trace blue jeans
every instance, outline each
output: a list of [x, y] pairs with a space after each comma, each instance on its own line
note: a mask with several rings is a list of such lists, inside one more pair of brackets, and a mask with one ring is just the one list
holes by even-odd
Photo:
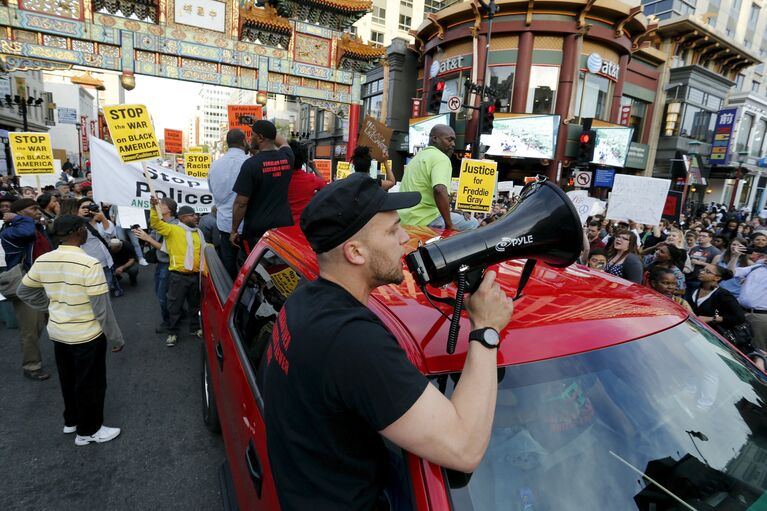
[[108, 287], [110, 291], [111, 292], [114, 288], [114, 276], [112, 268], [104, 266], [103, 268]]
[[[455, 229], [461, 231], [476, 229], [479, 224], [476, 218], [471, 217], [468, 221], [464, 218], [463, 214], [455, 212], [451, 212], [451, 220]], [[445, 227], [444, 219], [440, 215], [427, 226], [434, 228], [444, 229]]]
[[167, 304], [168, 281], [169, 269], [169, 263], [158, 262], [156, 265], [155, 276], [155, 292], [160, 304], [162, 320], [165, 324], [169, 323], [169, 312]]

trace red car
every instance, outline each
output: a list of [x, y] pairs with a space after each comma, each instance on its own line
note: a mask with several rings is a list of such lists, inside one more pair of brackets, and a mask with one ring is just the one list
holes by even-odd
[[[503, 332], [498, 357], [499, 389], [492, 438], [480, 467], [471, 475], [446, 470], [388, 444], [392, 475], [383, 497], [394, 510], [600, 510], [767, 509], [767, 379], [742, 354], [669, 300], [645, 288], [578, 265], [561, 270], [539, 265], [517, 304], [511, 325]], [[212, 248], [208, 248], [202, 280], [204, 340], [202, 378], [204, 419], [209, 429], [223, 433], [228, 459], [221, 471], [227, 508], [279, 510], [268, 459], [261, 389], [264, 367], [264, 353], [277, 312], [294, 289], [318, 275], [314, 254], [297, 227], [269, 232], [256, 246], [233, 284]], [[378, 287], [368, 304], [394, 334], [414, 365], [450, 396], [464, 363], [469, 325], [465, 318], [454, 356], [445, 352], [449, 321], [430, 305], [407, 270], [403, 284]], [[523, 263], [512, 261], [498, 266], [498, 280], [509, 295], [514, 293]], [[408, 227], [411, 249], [440, 233], [431, 229]], [[451, 291], [433, 288], [431, 293], [449, 296]]]

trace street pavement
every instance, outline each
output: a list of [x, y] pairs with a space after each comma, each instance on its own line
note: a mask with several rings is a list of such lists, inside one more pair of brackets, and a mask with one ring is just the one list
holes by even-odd
[[[226, 456], [221, 437], [208, 432], [201, 419], [200, 366], [200, 339], [183, 336], [175, 348], [166, 348], [163, 335], [153, 332], [160, 317], [158, 304], [153, 292], [154, 265], [141, 269], [137, 288], [126, 283], [126, 295], [111, 300], [127, 345], [121, 353], [107, 352], [107, 388], [105, 408], [105, 425], [123, 428], [121, 435], [110, 443], [74, 446], [74, 434], [63, 435], [63, 406], [51, 341], [46, 336], [41, 340], [44, 368], [52, 374], [45, 382], [35, 382], [24, 377], [20, 365], [21, 354], [17, 330], [10, 330], [0, 323], [0, 479], [0, 510], [55, 510], [222, 509], [217, 471]], [[183, 323], [181, 332], [188, 332], [187, 326]]]

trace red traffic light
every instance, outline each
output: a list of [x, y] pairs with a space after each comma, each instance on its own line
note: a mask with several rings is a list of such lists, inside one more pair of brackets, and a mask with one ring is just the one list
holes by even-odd
[[581, 144], [587, 144], [590, 142], [591, 138], [590, 134], [586, 133], [584, 133], [580, 135], [580, 139], [579, 139]]
[[495, 105], [488, 105], [487, 109], [487, 113], [490, 114], [494, 114], [494, 113], [496, 109]]
[[437, 81], [435, 85], [435, 90], [439, 92], [441, 92], [444, 90], [445, 86], [445, 82], [443, 81]]

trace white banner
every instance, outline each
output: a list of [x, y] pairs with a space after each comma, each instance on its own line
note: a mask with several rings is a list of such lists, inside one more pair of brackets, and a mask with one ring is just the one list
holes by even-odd
[[[150, 209], [150, 192], [140, 163], [123, 164], [114, 146], [94, 137], [91, 141], [91, 166], [94, 200], [120, 206], [127, 206]], [[153, 163], [145, 163], [148, 169], [148, 173], [158, 197], [171, 197], [179, 206], [186, 205], [190, 206], [198, 213], [209, 212], [214, 204], [213, 197], [208, 188], [207, 180], [184, 175]]]
[[670, 186], [670, 180], [620, 174], [616, 174], [612, 191], [610, 195], [607, 213], [608, 219], [621, 220], [632, 220], [638, 223], [650, 225], [658, 225], [660, 221]]

